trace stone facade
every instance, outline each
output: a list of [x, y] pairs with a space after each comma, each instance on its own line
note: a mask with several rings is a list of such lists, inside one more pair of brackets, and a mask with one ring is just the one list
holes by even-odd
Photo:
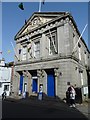
[[[43, 92], [48, 96], [54, 97], [57, 96], [62, 99], [65, 97], [65, 93], [69, 84], [76, 85], [76, 88], [77, 87], [81, 88], [82, 92], [82, 96], [84, 99], [83, 88], [88, 86], [88, 79], [87, 72], [89, 64], [88, 60], [90, 59], [90, 53], [82, 37], [81, 38], [77, 46], [75, 47], [80, 36], [80, 34], [75, 22], [73, 18], [70, 13], [66, 12], [47, 12], [39, 13], [37, 12], [32, 15], [27, 22], [15, 36], [16, 46], [15, 68], [15, 79], [13, 85], [13, 91], [15, 95], [21, 94], [25, 91], [29, 92], [29, 96], [32, 95], [37, 94], [39, 91], [39, 85], [43, 83]], [[19, 82], [22, 81], [22, 83]]]

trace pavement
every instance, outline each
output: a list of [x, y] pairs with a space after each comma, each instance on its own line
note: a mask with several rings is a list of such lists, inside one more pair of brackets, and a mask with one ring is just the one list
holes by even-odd
[[[37, 106], [41, 105], [47, 107], [51, 106], [53, 108], [60, 108], [62, 103], [65, 107], [65, 104], [67, 107], [67, 103], [66, 105], [62, 100], [56, 99], [57, 100], [49, 99], [38, 100], [38, 98], [27, 98], [23, 99], [25, 98], [21, 99], [17, 99], [16, 97], [16, 99], [12, 97], [8, 97], [6, 100], [8, 101], [21, 103], [24, 104], [32, 104], [33, 106], [33, 104]], [[90, 119], [90, 112], [89, 108], [90, 104], [90, 100], [86, 101], [88, 102], [84, 102], [81, 104], [76, 104], [76, 109], [78, 110], [89, 119]]]
[[90, 106], [89, 108], [90, 104], [90, 101], [86, 101], [88, 102], [84, 102], [81, 104], [76, 104], [76, 109], [77, 109], [82, 113], [89, 119], [90, 119], [90, 108], [89, 110]]

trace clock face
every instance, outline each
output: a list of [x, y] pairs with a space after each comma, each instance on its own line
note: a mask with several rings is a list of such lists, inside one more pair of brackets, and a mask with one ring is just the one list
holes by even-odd
[[36, 18], [33, 22], [33, 25], [37, 25], [38, 24], [38, 20]]
[[40, 23], [40, 19], [39, 18], [35, 18], [33, 21], [33, 25], [38, 25]]

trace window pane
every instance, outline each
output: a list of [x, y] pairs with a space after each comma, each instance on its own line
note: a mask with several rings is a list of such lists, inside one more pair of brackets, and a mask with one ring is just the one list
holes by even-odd
[[51, 37], [49, 37], [50, 43], [50, 54], [56, 54], [57, 50], [57, 46], [56, 37], [55, 35]]
[[34, 50], [35, 54], [35, 57], [38, 58], [40, 57], [40, 42], [38, 41], [39, 42], [35, 42]]
[[4, 85], [4, 90], [9, 91], [9, 85]]
[[23, 47], [22, 53], [23, 55], [22, 56], [22, 60], [26, 60], [27, 48], [28, 47]]

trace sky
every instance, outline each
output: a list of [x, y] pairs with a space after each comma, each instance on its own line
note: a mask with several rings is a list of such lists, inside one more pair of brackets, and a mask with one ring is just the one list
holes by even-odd
[[[23, 2], [23, 4], [25, 9], [23, 12], [20, 8], [19, 10], [18, 4], [19, 6], [20, 2], [2, 2], [2, 14], [0, 13], [0, 19], [2, 15], [2, 23], [0, 26], [2, 25], [2, 31], [0, 29], [0, 31], [2, 35], [2, 41], [0, 39], [0, 52], [2, 48], [2, 56], [0, 55], [0, 59], [3, 57], [4, 58], [6, 63], [9, 62], [14, 61], [14, 50], [11, 44], [11, 41], [15, 47], [14, 35], [15, 36], [16, 34], [21, 28], [24, 24], [26, 18], [27, 21], [34, 12], [38, 12], [39, 8], [39, 2]], [[59, 11], [57, 12], [65, 11], [65, 12], [67, 11], [71, 13], [77, 25], [80, 32], [81, 34], [86, 24], [88, 24], [88, 2], [45, 2], [44, 6], [42, 3], [42, 7], [41, 12], [54, 12]], [[82, 36], [85, 41], [88, 47], [88, 26], [85, 30], [85, 31]], [[1, 12], [1, 2], [0, 4], [0, 10]], [[9, 49], [12, 52], [8, 52]], [[0, 36], [1, 38], [1, 34]], [[2, 42], [2, 46], [1, 45]]]

